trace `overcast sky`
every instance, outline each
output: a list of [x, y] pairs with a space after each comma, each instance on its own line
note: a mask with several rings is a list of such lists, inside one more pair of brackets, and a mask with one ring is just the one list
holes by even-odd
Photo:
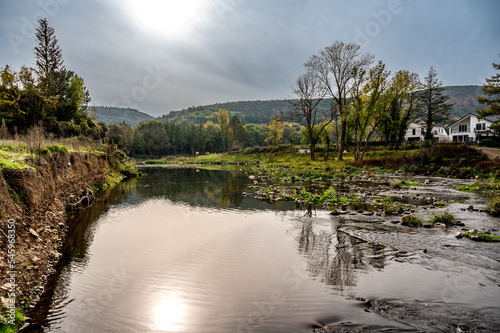
[[374, 54], [376, 60], [383, 60], [391, 71], [407, 69], [424, 77], [431, 65], [436, 69], [444, 85], [480, 85], [494, 73], [491, 62], [500, 62], [500, 0], [351, 0], [52, 0], [0, 0], [0, 68], [7, 64], [18, 70], [23, 65], [34, 66], [35, 28], [38, 18], [45, 17], [55, 30], [63, 55], [65, 66], [84, 78], [92, 98], [92, 105], [133, 107], [155, 116], [193, 106], [232, 101], [292, 98], [290, 86], [304, 70], [303, 64], [312, 55], [337, 40], [358, 43], [363, 51]]

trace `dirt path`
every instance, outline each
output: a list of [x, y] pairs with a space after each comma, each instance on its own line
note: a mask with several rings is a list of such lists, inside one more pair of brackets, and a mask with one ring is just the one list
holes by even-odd
[[496, 148], [479, 147], [475, 147], [475, 148], [484, 153], [491, 158], [495, 158], [500, 157], [500, 149]]

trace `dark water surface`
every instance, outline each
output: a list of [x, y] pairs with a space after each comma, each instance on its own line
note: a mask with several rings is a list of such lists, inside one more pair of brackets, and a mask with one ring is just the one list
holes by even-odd
[[[332, 331], [426, 331], [447, 332], [484, 331], [500, 331], [500, 253], [498, 244], [476, 243], [465, 239], [457, 240], [452, 234], [458, 230], [412, 229], [392, 224], [386, 217], [332, 217], [325, 211], [315, 211], [310, 218], [291, 203], [270, 204], [242, 195], [252, 182], [244, 173], [170, 168], [147, 168], [144, 178], [122, 183], [105, 193], [100, 202], [71, 218], [73, 227], [67, 239], [66, 257], [33, 315], [33, 325], [24, 331], [63, 332], [314, 332], [323, 332], [322, 327], [329, 324]], [[448, 208], [473, 227], [500, 228], [498, 219], [461, 211], [457, 204]], [[470, 194], [469, 202], [484, 206], [483, 199]], [[361, 299], [371, 299], [371, 307], [363, 306]], [[449, 189], [449, 196], [465, 195]]]

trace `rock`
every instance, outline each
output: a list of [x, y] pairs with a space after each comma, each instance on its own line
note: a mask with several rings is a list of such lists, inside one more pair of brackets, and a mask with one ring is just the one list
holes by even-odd
[[457, 221], [456, 224], [458, 226], [465, 226], [465, 224], [463, 222], [459, 221]]
[[445, 228], [447, 227], [446, 224], [438, 222], [439, 223], [435, 223], [434, 226], [436, 227]]
[[456, 234], [455, 232], [455, 237], [458, 238], [463, 238], [463, 236], [464, 236], [462, 232], [457, 232]]
[[10, 302], [9, 298], [0, 297], [1, 301], [2, 308], [3, 307], [8, 308], [10, 306]]
[[372, 212], [364, 212], [363, 215], [368, 216], [372, 216], [375, 214]]
[[8, 291], [10, 289], [11, 285], [10, 283], [6, 283], [0, 287], [0, 289], [4, 291]]
[[31, 228], [30, 227], [29, 231], [31, 234], [37, 238], [39, 238], [39, 236], [37, 232]]
[[426, 248], [422, 250], [423, 252], [423, 253], [427, 254], [428, 250]]
[[334, 216], [341, 214], [336, 210], [334, 210], [330, 212], [330, 215], [336, 215]]
[[401, 219], [401, 225], [408, 226], [409, 224], [409, 215], [405, 215], [407, 216], [403, 216]]
[[397, 220], [396, 220], [391, 221], [392, 224], [396, 224], [401, 222]]
[[474, 209], [473, 205], [470, 205], [467, 209], [468, 211], [469, 209], [469, 211]]
[[344, 210], [342, 210], [338, 212], [340, 213], [338, 214], [342, 215], [346, 215], [348, 212]]
[[424, 223], [423, 222], [422, 227], [427, 228], [432, 228], [432, 224], [430, 223]]
[[363, 302], [363, 306], [368, 307], [372, 307], [372, 304], [370, 300], [368, 299], [367, 299]]

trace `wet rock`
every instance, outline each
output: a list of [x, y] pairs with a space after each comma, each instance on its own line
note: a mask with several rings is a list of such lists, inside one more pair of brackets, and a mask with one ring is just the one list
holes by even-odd
[[463, 232], [457, 232], [456, 234], [455, 232], [455, 237], [458, 238], [463, 238], [464, 237]]
[[428, 252], [428, 250], [426, 248], [421, 251], [425, 254], [429, 253]]
[[340, 214], [339, 211], [335, 210], [334, 210], [330, 212], [330, 215], [335, 215], [336, 216]]
[[374, 212], [364, 212], [363, 215], [368, 216], [373, 216], [374, 214]]
[[370, 300], [371, 299], [367, 299], [363, 302], [363, 306], [368, 307], [372, 307], [373, 304], [372, 303]]
[[340, 213], [338, 214], [342, 215], [346, 215], [348, 212], [344, 210], [342, 210], [338, 212]]
[[445, 228], [447, 227], [446, 224], [438, 222], [439, 223], [435, 223], [434, 226], [436, 227]]
[[475, 206], [471, 205], [466, 209], [470, 211], [474, 209], [474, 207]]
[[430, 223], [423, 223], [422, 226], [424, 228], [432, 228], [432, 224]]
[[401, 224], [401, 225], [405, 226], [409, 226], [409, 219], [410, 219], [409, 215], [404, 216], [402, 217], [400, 222]]
[[463, 222], [459, 221], [457, 221], [456, 224], [458, 226], [465, 226], [465, 224]]

